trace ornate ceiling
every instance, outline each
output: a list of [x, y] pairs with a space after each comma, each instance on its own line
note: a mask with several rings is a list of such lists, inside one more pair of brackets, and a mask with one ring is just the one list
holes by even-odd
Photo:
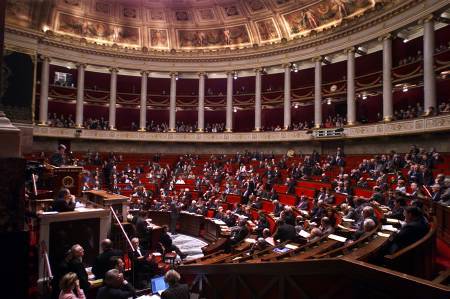
[[206, 0], [8, 0], [7, 24], [38, 30], [50, 30], [57, 34], [83, 38], [87, 41], [96, 43], [157, 50], [193, 51], [206, 49], [210, 50], [228, 48], [232, 49], [268, 45], [302, 37], [315, 32], [331, 29], [350, 19], [354, 19], [374, 9], [376, 2], [391, 2], [383, 0]]

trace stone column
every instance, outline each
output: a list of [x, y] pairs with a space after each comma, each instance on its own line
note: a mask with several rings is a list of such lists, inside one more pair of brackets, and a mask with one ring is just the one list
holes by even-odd
[[258, 68], [256, 69], [255, 70], [255, 126], [254, 130], [256, 131], [260, 131], [261, 129], [261, 111], [262, 107], [261, 98], [261, 90], [262, 86], [261, 81], [261, 73], [262, 69]]
[[147, 103], [147, 90], [148, 72], [146, 71], [142, 71], [141, 74], [141, 84], [140, 105], [140, 122], [139, 131], [146, 131], [146, 123]]
[[347, 125], [354, 125], [356, 121], [356, 112], [355, 89], [355, 49], [353, 47], [347, 50]]
[[314, 59], [315, 65], [315, 77], [314, 98], [314, 113], [315, 127], [319, 129], [322, 123], [322, 94], [321, 90], [322, 80], [322, 57], [318, 57]]
[[423, 51], [424, 85], [424, 110], [427, 116], [431, 113], [430, 108], [434, 109], [435, 113], [437, 111], [436, 90], [436, 78], [434, 68], [434, 50], [435, 46], [434, 27], [434, 23], [433, 16], [428, 16], [424, 21]]
[[205, 98], [205, 73], [201, 72], [197, 75], [199, 75], [199, 88], [198, 95], [199, 93], [198, 104], [198, 119], [197, 132], [204, 132], [205, 125], [204, 120], [204, 114], [205, 104], [204, 106]]
[[116, 68], [110, 68], [109, 70], [111, 74], [110, 81], [110, 92], [109, 113], [109, 129], [111, 130], [115, 130], [116, 128], [116, 108], [117, 88], [117, 77], [118, 69]]
[[284, 122], [283, 126], [285, 130], [287, 130], [291, 124], [291, 65], [292, 64], [288, 63], [283, 65], [284, 71]]
[[83, 114], [84, 102], [83, 104], [84, 98], [84, 84], [85, 72], [86, 64], [80, 64], [82, 63], [78, 64], [77, 65], [77, 89], [76, 110], [76, 114], [75, 125], [78, 129], [79, 128], [83, 127]]
[[48, 57], [42, 57], [41, 81], [40, 82], [40, 100], [39, 121], [39, 125], [47, 125], [48, 117], [48, 102], [49, 80], [49, 72], [50, 58]]
[[383, 47], [383, 121], [391, 121], [393, 116], [393, 105], [392, 82], [392, 37], [389, 33], [388, 35], [382, 37]]
[[170, 105], [169, 124], [169, 132], [176, 132], [176, 83], [177, 73], [173, 72], [171, 73], [170, 74], [171, 81], [170, 92]]
[[227, 72], [227, 88], [226, 109], [226, 122], [225, 131], [228, 132], [232, 132], [233, 126], [233, 73], [231, 72]]

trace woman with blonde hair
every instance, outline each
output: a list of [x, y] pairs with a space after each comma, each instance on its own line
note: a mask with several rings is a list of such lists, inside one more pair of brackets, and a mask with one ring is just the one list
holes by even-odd
[[58, 299], [86, 299], [84, 292], [80, 287], [78, 278], [76, 274], [72, 272], [69, 272], [62, 277], [60, 281], [60, 287], [61, 291]]

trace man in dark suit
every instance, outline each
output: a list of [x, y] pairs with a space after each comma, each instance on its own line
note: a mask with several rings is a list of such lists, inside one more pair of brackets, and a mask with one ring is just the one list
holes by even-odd
[[167, 226], [163, 226], [163, 229], [160, 236], [160, 242], [163, 247], [164, 247], [164, 251], [167, 253], [168, 252], [174, 251], [179, 255], [181, 259], [183, 259], [188, 255], [181, 252], [181, 251], [177, 246], [173, 244], [171, 237], [168, 235], [167, 230], [168, 232]]
[[123, 257], [123, 253], [119, 250], [113, 249], [112, 245], [112, 241], [110, 239], [106, 239], [101, 242], [101, 246], [103, 251], [95, 260], [92, 269], [92, 273], [95, 275], [96, 279], [103, 279], [107, 271], [113, 268], [112, 261], [111, 259], [114, 257]]
[[65, 164], [65, 154], [66, 146], [62, 144], [60, 144], [56, 153], [53, 154], [50, 159], [50, 164], [54, 166], [59, 167]]
[[62, 188], [58, 193], [58, 194], [56, 198], [53, 203], [53, 210], [59, 212], [67, 212], [74, 211], [76, 205], [75, 200], [75, 196], [74, 196], [70, 194], [70, 190], [66, 188]]
[[112, 269], [105, 272], [104, 285], [98, 291], [96, 299], [127, 299], [131, 297], [134, 298], [136, 295], [134, 288], [124, 279], [122, 274], [116, 269]]
[[135, 226], [137, 236], [140, 240], [143, 247], [147, 248], [151, 247], [152, 244], [150, 244], [151, 236], [151, 229], [149, 228], [149, 224], [146, 219], [147, 213], [146, 211], [139, 211], [137, 215], [133, 217], [132, 222]]
[[153, 260], [153, 256], [148, 251], [141, 247], [138, 238], [132, 238], [131, 242], [134, 250], [128, 255], [131, 259], [135, 278], [134, 279], [133, 283], [137, 288], [144, 287], [148, 284], [149, 279], [155, 275], [158, 271], [158, 267], [157, 263]]
[[293, 177], [291, 178], [287, 178], [286, 182], [287, 188], [287, 192], [285, 193], [290, 194], [295, 194], [295, 191], [296, 181]]
[[284, 242], [290, 240], [294, 240], [296, 236], [295, 226], [288, 224], [286, 224], [284, 220], [280, 218], [280, 219], [277, 220], [277, 229], [274, 235], [274, 240], [277, 242], [279, 239], [279, 242]]
[[405, 209], [405, 220], [406, 224], [402, 227], [398, 233], [393, 236], [388, 245], [388, 254], [392, 254], [410, 245], [424, 237], [427, 233], [429, 229], [428, 224], [424, 220], [422, 212], [419, 208], [414, 206], [410, 206]]
[[88, 275], [83, 264], [82, 259], [84, 255], [84, 250], [82, 246], [78, 244], [76, 244], [71, 247], [71, 253], [72, 257], [70, 261], [68, 263], [68, 268], [69, 272], [72, 272], [76, 274], [79, 280], [80, 287], [86, 294], [90, 288], [90, 284], [88, 280]]
[[161, 299], [189, 299], [189, 296], [190, 298], [188, 286], [185, 284], [180, 284], [179, 282], [180, 278], [180, 274], [174, 270], [169, 270], [165, 275], [164, 280], [165, 278], [165, 280], [169, 286], [161, 295]]

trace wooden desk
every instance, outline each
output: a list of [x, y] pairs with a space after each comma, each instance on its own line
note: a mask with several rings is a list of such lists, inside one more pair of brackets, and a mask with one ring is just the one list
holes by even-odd
[[61, 188], [68, 188], [71, 192], [73, 194], [77, 196], [81, 196], [81, 175], [83, 168], [75, 166], [62, 166], [60, 167], [54, 167], [50, 169], [50, 174], [52, 177], [52, 186], [53, 191], [57, 193]]
[[[185, 213], [181, 212], [178, 221], [179, 232], [196, 237], [201, 237], [210, 242], [216, 241], [222, 235], [221, 232], [220, 225], [216, 224], [212, 219], [207, 219], [200, 215]], [[148, 218], [152, 219], [152, 223], [161, 226], [169, 226], [170, 222], [170, 213], [166, 211], [155, 211], [152, 210], [148, 211]]]
[[[47, 246], [50, 262], [53, 269], [55, 269], [56, 264], [62, 260], [66, 251], [74, 244], [78, 244], [82, 245], [85, 251], [84, 263], [88, 266], [92, 265], [95, 257], [100, 253], [100, 242], [107, 237], [109, 226], [108, 226], [110, 211], [103, 209], [88, 209], [84, 208], [69, 212], [58, 213], [56, 212], [38, 214], [39, 236], [39, 245], [43, 240]], [[44, 263], [39, 253], [39, 278], [43, 278], [44, 268]]]
[[109, 207], [112, 206], [120, 220], [123, 221], [125, 220], [128, 214], [128, 197], [118, 194], [110, 193], [106, 191], [102, 190], [93, 190], [89, 191], [84, 192], [85, 199], [100, 205], [109, 211]]

